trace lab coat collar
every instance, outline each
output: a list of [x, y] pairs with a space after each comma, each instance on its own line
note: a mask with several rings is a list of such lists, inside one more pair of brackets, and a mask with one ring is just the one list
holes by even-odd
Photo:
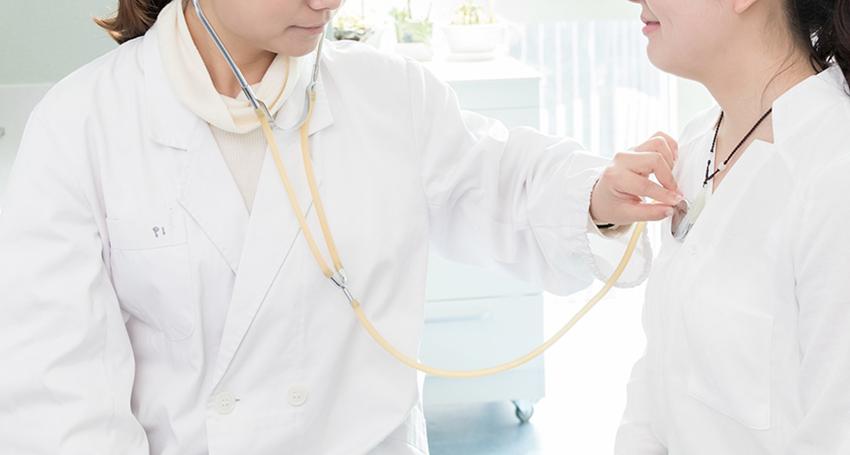
[[[683, 243], [684, 247], [694, 242], [711, 245], [721, 240], [716, 236], [724, 230], [717, 228], [717, 223], [730, 221], [723, 216], [731, 212], [730, 208], [741, 201], [738, 195], [745, 193], [753, 182], [750, 176], [772, 159], [778, 159], [786, 142], [798, 136], [802, 128], [810, 128], [813, 121], [833, 105], [842, 102], [842, 96], [847, 96], [847, 86], [842, 72], [837, 66], [833, 66], [800, 82], [774, 101], [772, 120], [774, 137], [772, 145], [762, 141], [756, 141], [738, 161], [734, 170], [725, 177], [723, 185], [711, 196], [712, 200], [703, 210], [699, 220]], [[687, 147], [698, 141], [706, 143], [714, 132], [715, 121], [721, 110], [719, 106], [715, 106], [712, 110], [710, 125], [706, 123], [704, 131], [688, 142]], [[698, 169], [705, 168], [703, 163]]]
[[840, 67], [834, 65], [816, 75], [811, 76], [790, 89], [776, 100], [773, 105], [773, 119], [774, 144], [780, 144], [793, 137], [814, 117], [825, 111], [830, 106], [841, 101], [841, 95], [847, 96], [847, 87], [845, 79]]
[[[775, 100], [773, 104], [773, 113], [770, 119], [773, 128], [774, 144], [784, 143], [788, 139], [794, 137], [798, 132], [810, 119], [841, 100], [840, 94], [846, 95], [850, 93], [841, 70], [836, 64], [827, 69], [802, 81]], [[712, 135], [721, 109], [718, 105], [713, 105], [708, 116], [710, 121], [700, 126], [700, 131], [686, 142], [681, 143], [679, 147], [685, 147], [695, 142], [704, 140], [705, 136]]]

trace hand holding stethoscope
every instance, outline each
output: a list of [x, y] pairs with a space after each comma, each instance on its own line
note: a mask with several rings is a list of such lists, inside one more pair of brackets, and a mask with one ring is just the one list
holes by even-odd
[[[629, 151], [616, 154], [612, 162], [604, 171], [593, 192], [590, 209], [592, 217], [597, 224], [625, 225], [642, 221], [658, 221], [672, 216], [674, 207], [681, 203], [684, 198], [679, 192], [678, 185], [674, 178], [672, 170], [678, 158], [678, 144], [670, 136], [659, 132], [649, 140]], [[655, 176], [657, 182], [652, 180], [650, 176]], [[655, 201], [651, 204], [648, 199]]]

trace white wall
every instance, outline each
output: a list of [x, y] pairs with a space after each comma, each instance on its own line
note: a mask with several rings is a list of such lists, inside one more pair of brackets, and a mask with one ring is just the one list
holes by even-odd
[[0, 0], [0, 84], [13, 84], [47, 82], [54, 82], [86, 62], [115, 46], [110, 38], [92, 22], [92, 18], [98, 16], [108, 16], [117, 4], [117, 0]]

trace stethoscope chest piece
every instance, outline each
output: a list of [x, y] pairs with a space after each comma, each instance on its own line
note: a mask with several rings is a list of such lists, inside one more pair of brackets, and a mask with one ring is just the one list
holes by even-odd
[[683, 242], [696, 223], [707, 202], [709, 188], [706, 187], [696, 200], [691, 202], [685, 200], [674, 207], [674, 213], [671, 222], [671, 235], [678, 241]]
[[674, 207], [674, 213], [671, 222], [671, 233], [674, 238], [679, 241], [683, 241], [686, 237], [693, 225], [688, 222], [688, 217], [690, 205], [686, 200], [684, 200]]

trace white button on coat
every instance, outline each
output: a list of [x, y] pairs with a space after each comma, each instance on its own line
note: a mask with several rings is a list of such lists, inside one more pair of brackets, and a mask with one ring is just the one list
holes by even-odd
[[300, 386], [294, 386], [289, 389], [289, 404], [294, 407], [299, 407], [303, 405], [307, 402], [308, 396], [308, 391], [306, 387]]
[[236, 406], [237, 400], [235, 396], [231, 393], [227, 392], [222, 392], [215, 395], [213, 399], [213, 403], [215, 411], [220, 414], [225, 415], [229, 414], [233, 412]]

